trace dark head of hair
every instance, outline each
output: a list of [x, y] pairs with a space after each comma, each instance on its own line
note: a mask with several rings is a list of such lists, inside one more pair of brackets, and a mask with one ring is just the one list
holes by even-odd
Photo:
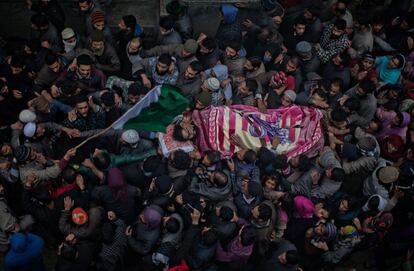
[[377, 211], [380, 203], [380, 197], [377, 195], [372, 196], [370, 199], [369, 199], [367, 203], [367, 207], [370, 209], [368, 210]]
[[359, 207], [360, 207], [360, 203], [358, 199], [354, 197], [347, 195], [346, 195], [341, 199], [343, 200], [347, 200], [348, 202], [348, 209], [349, 211], [354, 210]]
[[276, 169], [284, 169], [286, 166], [288, 162], [288, 157], [284, 154], [279, 154], [281, 155], [277, 155], [273, 160], [273, 162], [272, 164], [275, 170]]
[[23, 68], [25, 65], [25, 60], [23, 56], [21, 55], [13, 55], [11, 58], [10, 62], [10, 66], [16, 68]]
[[260, 58], [255, 56], [248, 58], [249, 61], [254, 68], [259, 68], [261, 66], [262, 62]]
[[404, 57], [400, 54], [397, 54], [392, 57], [392, 58], [396, 59], [399, 61], [399, 65], [395, 68], [399, 68], [399, 69], [403, 67], [405, 62], [405, 61]]
[[152, 172], [156, 171], [156, 170], [162, 162], [162, 158], [160, 156], [156, 155], [155, 155], [147, 158], [144, 162], [142, 166], [144, 170], [144, 171], [148, 172]]
[[347, 108], [351, 111], [354, 112], [359, 110], [361, 106], [361, 103], [359, 99], [355, 97], [353, 97], [348, 99], [344, 102], [343, 106]]
[[217, 45], [216, 40], [210, 37], [208, 37], [203, 40], [202, 39], [201, 45], [209, 50], [211, 50], [215, 48], [216, 48]]
[[68, 184], [73, 184], [75, 182], [77, 174], [76, 170], [72, 167], [68, 166], [64, 168], [61, 174], [62, 176], [63, 181]]
[[242, 48], [242, 46], [241, 42], [240, 42], [236, 40], [232, 40], [228, 43], [228, 47], [232, 48], [233, 49], [237, 52]]
[[25, 44], [28, 48], [29, 47], [32, 52], [36, 52], [40, 50], [38, 49], [41, 49], [41, 44], [40, 40], [35, 38], [32, 38], [28, 40], [25, 43]]
[[244, 155], [243, 159], [246, 163], [251, 164], [255, 163], [257, 159], [257, 155], [255, 151], [251, 150], [247, 150]]
[[74, 261], [77, 257], [77, 251], [76, 246], [73, 246], [69, 244], [66, 242], [64, 242], [61, 248], [60, 252], [60, 256], [65, 259], [68, 260]]
[[122, 21], [123, 20], [126, 27], [134, 29], [137, 23], [136, 17], [133, 15], [126, 15], [122, 17]]
[[308, 22], [307, 22], [306, 18], [302, 15], [299, 16], [294, 19], [294, 25], [304, 25], [306, 26]]
[[201, 73], [199, 72], [203, 71], [203, 67], [201, 63], [198, 61], [192, 61], [189, 65], [192, 69], [198, 73]]
[[172, 217], [166, 222], [165, 229], [170, 233], [176, 233], [178, 232], [180, 228], [180, 224], [178, 220], [176, 218]]
[[31, 19], [31, 23], [37, 27], [38, 28], [40, 28], [48, 26], [49, 23], [46, 15], [39, 13], [35, 13], [37, 14], [32, 15]]
[[309, 170], [312, 166], [312, 162], [311, 161], [306, 155], [302, 154], [300, 154], [299, 157], [299, 164], [298, 168], [301, 172], [305, 172]]
[[216, 171], [214, 175], [214, 180], [213, 178], [214, 184], [215, 184], [219, 187], [223, 187], [227, 185], [228, 181], [228, 178], [226, 174], [221, 171]]
[[314, 94], [316, 94], [324, 100], [326, 101], [328, 99], [328, 95], [326, 91], [322, 88], [318, 87], [317, 89], [316, 87], [313, 91]]
[[240, 236], [242, 246], [248, 246], [253, 244], [255, 240], [256, 236], [256, 230], [251, 226], [247, 226], [243, 228], [243, 229]]
[[258, 84], [256, 80], [254, 79], [248, 78], [250, 79], [246, 79], [245, 84], [246, 82], [246, 87], [252, 92], [254, 93], [252, 94], [255, 94], [258, 88]]
[[91, 57], [86, 54], [82, 54], [77, 57], [77, 63], [78, 67], [80, 65], [92, 65], [93, 63], [92, 59], [91, 58]]
[[330, 178], [335, 181], [337, 182], [341, 182], [344, 181], [345, 175], [346, 177], [345, 171], [341, 168], [336, 168], [332, 169], [331, 177]]
[[143, 85], [140, 81], [137, 81], [133, 83], [128, 87], [128, 95], [138, 96], [139, 95], [143, 95], [147, 93], [148, 91], [148, 89], [144, 86]]
[[348, 67], [351, 63], [352, 59], [350, 55], [345, 51], [346, 52], [341, 53], [340, 55], [341, 61], [341, 65], [344, 67]]
[[334, 26], [339, 30], [345, 31], [346, 27], [346, 21], [343, 19], [336, 19], [334, 23]]
[[108, 168], [110, 164], [110, 157], [108, 153], [106, 152], [101, 152], [93, 157], [93, 162], [96, 167], [100, 170], [103, 170]]
[[167, 30], [167, 31], [172, 29], [174, 25], [174, 20], [171, 16], [167, 16], [162, 18], [161, 17], [159, 24], [159, 26], [166, 30]]
[[189, 155], [189, 154], [182, 150], [178, 150], [174, 152], [173, 161], [172, 160], [173, 166], [177, 169], [184, 170], [188, 169], [191, 165], [191, 159]]
[[180, 125], [175, 125], [173, 132], [173, 138], [178, 141], [182, 142], [186, 142], [187, 140], [187, 139], [183, 137], [182, 133], [183, 129]]
[[363, 93], [369, 94], [374, 92], [376, 88], [376, 86], [374, 82], [372, 80], [368, 79], [364, 79], [359, 83], [359, 87], [365, 92]]
[[297, 67], [299, 67], [300, 63], [300, 60], [298, 56], [294, 55], [291, 56], [290, 55], [288, 60], [289, 62]]
[[168, 54], [161, 54], [158, 58], [158, 62], [162, 63], [169, 66], [172, 62], [172, 59], [170, 55]]
[[348, 114], [349, 113], [345, 112], [342, 108], [335, 108], [335, 109], [331, 111], [331, 119], [334, 121], [339, 122], [343, 122], [347, 120]]
[[368, 27], [367, 28], [369, 27], [371, 22], [370, 23], [370, 19], [361, 15], [360, 15], [358, 16], [357, 17], [357, 21], [359, 24], [360, 25], [364, 27]]
[[330, 84], [332, 84], [338, 86], [339, 86], [341, 93], [342, 91], [344, 86], [343, 81], [341, 78], [335, 78], [331, 80]]
[[258, 159], [260, 164], [263, 166], [266, 166], [270, 164], [273, 160], [275, 156], [270, 150], [264, 147], [262, 147], [258, 150], [257, 157]]
[[217, 243], [218, 241], [218, 235], [216, 230], [212, 229], [209, 230], [202, 233], [202, 237], [201, 239], [203, 244], [209, 246], [211, 246]]
[[286, 253], [286, 260], [287, 264], [294, 265], [298, 264], [299, 260], [299, 256], [297, 251], [295, 250], [288, 250]]
[[50, 193], [48, 189], [44, 187], [43, 187], [39, 189], [34, 190], [33, 197], [41, 203], [46, 205], [51, 203], [52, 202], [52, 198]]
[[320, 9], [321, 8], [315, 5], [313, 5], [309, 7], [308, 6], [307, 11], [310, 13], [315, 17], [319, 17], [321, 12]]
[[220, 208], [220, 212], [219, 216], [223, 221], [227, 222], [231, 221], [234, 215], [234, 211], [229, 207], [227, 206], [221, 206]]
[[270, 219], [272, 215], [272, 211], [271, 207], [264, 203], [261, 203], [258, 208], [259, 214], [259, 219], [266, 221]]
[[80, 96], [76, 96], [74, 99], [74, 104], [76, 105], [80, 103], [88, 102], [88, 99], [86, 95], [78, 95]]
[[399, 105], [399, 101], [392, 99], [390, 100], [389, 100], [382, 106], [387, 110], [391, 110], [389, 111], [393, 110], [392, 111], [398, 110]]
[[205, 154], [209, 161], [214, 164], [215, 163], [219, 162], [221, 159], [221, 155], [219, 151], [215, 150], [210, 150], [212, 151], [209, 151]]
[[93, 1], [91, 0], [78, 0], [78, 3], [85, 3], [85, 1], [88, 5], [89, 4]]
[[45, 62], [47, 65], [51, 65], [57, 62], [58, 62], [58, 58], [56, 54], [52, 52], [48, 52], [50, 53], [46, 54], [45, 58]]

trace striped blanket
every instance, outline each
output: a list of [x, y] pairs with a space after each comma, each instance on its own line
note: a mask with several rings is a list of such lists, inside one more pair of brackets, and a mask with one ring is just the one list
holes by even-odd
[[323, 146], [323, 135], [321, 129], [321, 122], [322, 114], [319, 110], [312, 107], [298, 106], [267, 110], [266, 114], [259, 112], [257, 108], [248, 106], [238, 105], [232, 106], [221, 106], [217, 107], [211, 106], [200, 111], [196, 110], [193, 113], [192, 118], [195, 125], [198, 129], [196, 144], [201, 152], [212, 150], [219, 150], [224, 158], [232, 156], [239, 148], [235, 145], [231, 139], [232, 135], [237, 134], [247, 147], [254, 150], [258, 150], [262, 145], [263, 140], [269, 149], [270, 148], [272, 139], [276, 135], [279, 139], [280, 143], [275, 152], [279, 154], [284, 153], [291, 158], [303, 153], [309, 156], [315, 156]]

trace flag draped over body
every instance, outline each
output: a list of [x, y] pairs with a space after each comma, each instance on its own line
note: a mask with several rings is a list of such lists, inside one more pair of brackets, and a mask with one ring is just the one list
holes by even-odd
[[176, 116], [181, 114], [189, 105], [188, 99], [182, 95], [179, 89], [170, 85], [160, 85], [162, 86], [157, 86], [147, 93], [144, 98], [143, 98], [116, 121], [112, 125], [112, 129], [138, 129], [155, 132], [165, 132], [166, 127], [171, 123]]

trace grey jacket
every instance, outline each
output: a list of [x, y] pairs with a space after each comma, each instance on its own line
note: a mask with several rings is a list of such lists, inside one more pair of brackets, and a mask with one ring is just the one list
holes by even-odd
[[373, 118], [374, 118], [377, 107], [377, 100], [375, 96], [371, 94], [370, 94], [366, 97], [362, 99], [358, 97], [356, 92], [358, 87], [358, 85], [357, 85], [352, 88], [347, 91], [346, 91], [345, 95], [349, 97], [355, 97], [359, 99], [361, 104], [361, 106], [359, 110], [355, 113], [348, 117], [348, 121], [350, 124], [354, 124], [363, 127], [367, 126]]

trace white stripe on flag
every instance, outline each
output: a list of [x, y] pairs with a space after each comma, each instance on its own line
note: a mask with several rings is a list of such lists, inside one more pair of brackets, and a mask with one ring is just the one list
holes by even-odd
[[129, 120], [138, 116], [144, 108], [148, 107], [151, 103], [153, 103], [157, 102], [161, 93], [161, 85], [159, 85], [154, 88], [145, 95], [142, 99], [126, 112], [117, 120], [112, 124], [112, 128], [115, 129], [122, 129], [125, 123], [129, 121]]

